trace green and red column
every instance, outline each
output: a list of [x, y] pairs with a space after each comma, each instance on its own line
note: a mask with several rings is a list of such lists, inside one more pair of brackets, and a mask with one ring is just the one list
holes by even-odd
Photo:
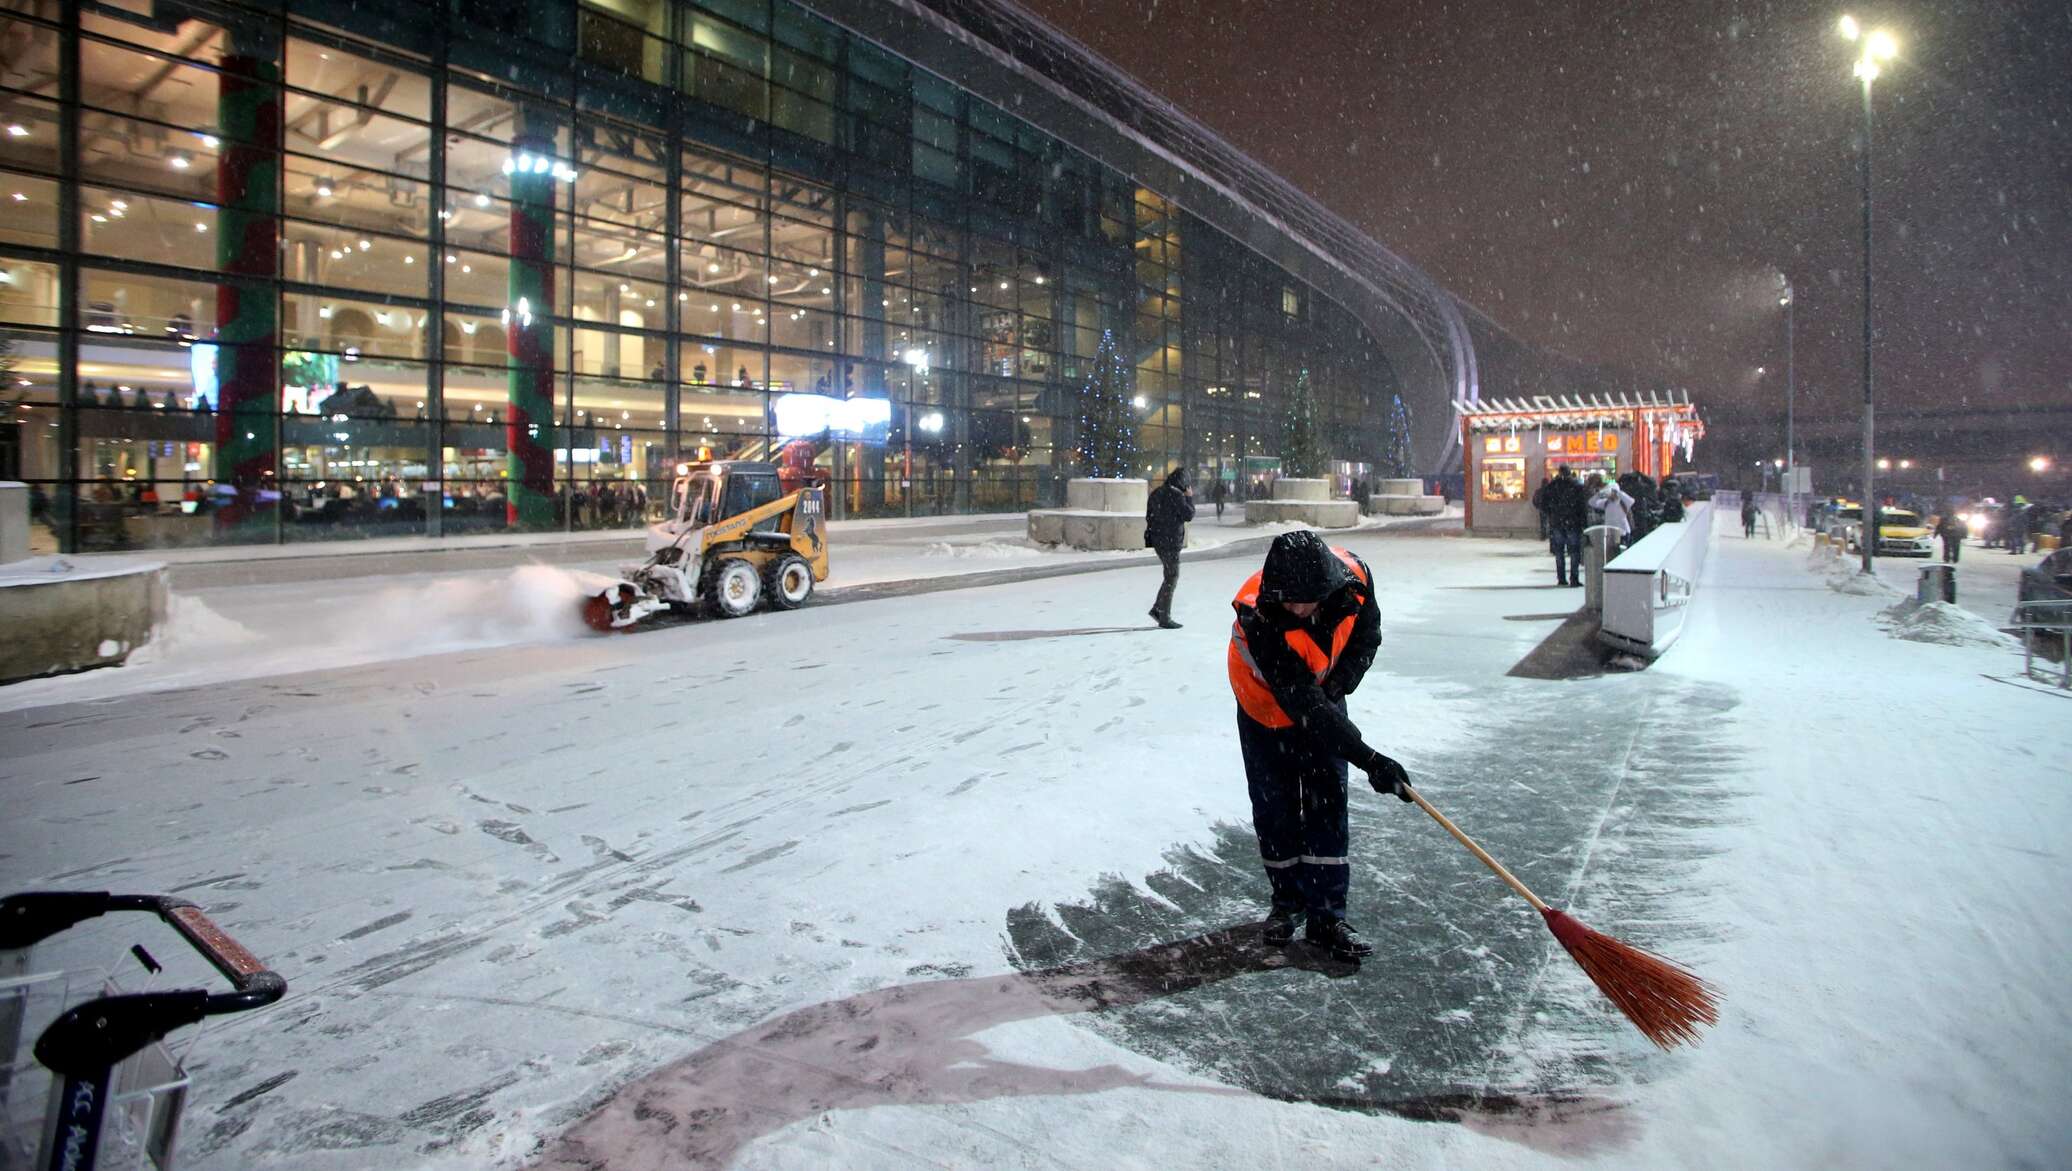
[[557, 523], [554, 484], [554, 393], [553, 310], [554, 236], [557, 174], [552, 138], [521, 133], [513, 143], [509, 175], [511, 209], [506, 333], [509, 365], [507, 429], [507, 523], [513, 527], [546, 528]]
[[280, 69], [271, 56], [237, 52], [221, 58], [219, 77], [216, 259], [219, 274], [251, 281], [225, 280], [217, 284], [217, 374], [219, 393], [216, 417], [214, 475], [219, 485], [232, 487], [234, 494], [215, 514], [217, 531], [255, 538], [275, 524], [277, 511], [276, 440], [279, 404], [278, 303], [272, 283], [280, 253], [279, 200], [282, 131]]

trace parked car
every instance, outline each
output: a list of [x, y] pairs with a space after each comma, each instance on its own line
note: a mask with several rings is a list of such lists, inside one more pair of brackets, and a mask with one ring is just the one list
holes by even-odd
[[[1878, 533], [1875, 551], [1878, 555], [1893, 556], [1916, 556], [1929, 557], [1933, 555], [1932, 529], [1926, 525], [1918, 513], [1906, 509], [1882, 508], [1877, 511]], [[1852, 530], [1850, 548], [1857, 549], [1861, 529], [1860, 525]]]

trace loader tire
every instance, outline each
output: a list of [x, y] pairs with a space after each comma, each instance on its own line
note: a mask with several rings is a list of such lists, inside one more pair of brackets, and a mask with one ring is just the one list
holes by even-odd
[[726, 618], [741, 617], [753, 612], [761, 600], [761, 581], [752, 563], [742, 558], [721, 558], [710, 574], [706, 592], [708, 604], [715, 615]]
[[774, 610], [794, 610], [805, 604], [813, 592], [814, 580], [810, 564], [796, 553], [787, 553], [774, 562], [767, 573], [764, 588], [770, 608]]

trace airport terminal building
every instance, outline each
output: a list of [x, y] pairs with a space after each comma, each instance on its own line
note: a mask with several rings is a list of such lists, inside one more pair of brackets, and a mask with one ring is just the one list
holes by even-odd
[[1313, 394], [1341, 480], [1457, 467], [1453, 402], [1478, 393], [1473, 344], [1458, 304], [1423, 274], [1019, 6], [1000, 0], [384, 0], [239, 3], [204, 0], [24, 0], [0, 12], [0, 405], [0, 477], [27, 480], [51, 545], [66, 551], [630, 526], [661, 507], [674, 466], [694, 458], [768, 458], [826, 485], [834, 518], [1016, 511], [1062, 500], [1090, 375], [1108, 361], [1127, 371], [1143, 475], [1180, 465], [1237, 493], [1277, 471], [1282, 417], [1297, 392]]

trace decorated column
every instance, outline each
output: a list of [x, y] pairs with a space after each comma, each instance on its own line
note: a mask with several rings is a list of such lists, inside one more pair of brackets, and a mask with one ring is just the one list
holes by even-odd
[[227, 280], [217, 285], [217, 402], [214, 479], [233, 493], [215, 513], [217, 531], [253, 540], [272, 528], [277, 517], [276, 438], [279, 411], [278, 304], [272, 282], [279, 253], [279, 161], [282, 132], [279, 68], [264, 43], [253, 45], [246, 37], [220, 60], [218, 118], [221, 142], [217, 172], [216, 260], [219, 273], [253, 280], [250, 286]]
[[509, 371], [506, 425], [507, 472], [506, 497], [507, 525], [526, 528], [549, 528], [557, 521], [554, 488], [554, 364], [552, 324], [556, 185], [560, 180], [550, 137], [520, 133], [507, 163], [511, 209], [507, 306], [504, 312]]

